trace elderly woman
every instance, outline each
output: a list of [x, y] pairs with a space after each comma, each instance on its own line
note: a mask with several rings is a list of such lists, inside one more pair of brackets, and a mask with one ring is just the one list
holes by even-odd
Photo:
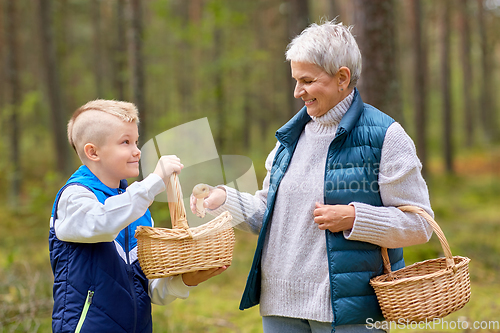
[[267, 173], [262, 189], [253, 195], [222, 186], [213, 189], [204, 204], [214, 216], [227, 209], [242, 227], [259, 234], [257, 248], [240, 307], [245, 309], [260, 303], [264, 332], [358, 332], [369, 331], [367, 324], [383, 319], [374, 291], [369, 284], [370, 278], [384, 273], [380, 247], [388, 247], [393, 271], [404, 266], [402, 247], [427, 242], [433, 232], [422, 217], [412, 213], [404, 213], [395, 207], [403, 205], [419, 206], [432, 215], [426, 183], [421, 174], [421, 166], [413, 142], [398, 123], [372, 106], [364, 104], [358, 91], [355, 87], [361, 72], [361, 54], [349, 27], [333, 22], [327, 22], [320, 25], [312, 24], [290, 43], [286, 53], [296, 85], [294, 96], [303, 100], [305, 105], [293, 118], [276, 132], [277, 144], [266, 160]]

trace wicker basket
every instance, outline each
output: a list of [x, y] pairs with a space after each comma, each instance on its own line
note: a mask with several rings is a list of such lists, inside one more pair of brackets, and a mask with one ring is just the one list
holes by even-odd
[[431, 226], [438, 237], [446, 257], [419, 262], [396, 271], [392, 273], [386, 247], [382, 249], [385, 274], [371, 279], [370, 283], [374, 289], [384, 317], [387, 321], [404, 322], [416, 322], [431, 321], [436, 318], [441, 318], [462, 308], [470, 299], [470, 284], [468, 266], [469, 258], [457, 256], [453, 257], [450, 248], [444, 235], [438, 224], [421, 208], [410, 206], [403, 206], [398, 208], [403, 211], [416, 213], [424, 217]]
[[[182, 196], [181, 188], [176, 174], [174, 172], [167, 187], [167, 194], [169, 198], [169, 206], [172, 224], [172, 229], [140, 226], [136, 229], [135, 236], [138, 240], [138, 258], [141, 267], [148, 279], [160, 278], [180, 274], [230, 265], [232, 261], [232, 256], [235, 240], [234, 232], [230, 223], [232, 216], [226, 211], [211, 221], [196, 228], [189, 228]], [[173, 203], [171, 198], [177, 198]]]

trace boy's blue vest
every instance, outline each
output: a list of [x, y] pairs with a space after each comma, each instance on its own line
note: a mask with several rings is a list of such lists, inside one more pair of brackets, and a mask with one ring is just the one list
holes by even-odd
[[[152, 332], [151, 302], [148, 292], [148, 281], [139, 265], [136, 252], [137, 241], [134, 237], [136, 227], [140, 225], [153, 226], [149, 209], [143, 216], [121, 231], [114, 242], [88, 243], [74, 243], [61, 241], [57, 238], [53, 225], [50, 229], [49, 239], [50, 259], [54, 277], [53, 295], [54, 303], [52, 318], [53, 332], [74, 332], [81, 317], [83, 322], [80, 332], [121, 332], [125, 333], [138, 332]], [[62, 189], [57, 194], [52, 212], [53, 221], [57, 222], [57, 207], [62, 191], [69, 186], [83, 186], [94, 193], [100, 203], [104, 203], [107, 198], [124, 192], [127, 185], [123, 180], [117, 190], [106, 186], [85, 166], [81, 166], [70, 178]], [[83, 310], [86, 302], [90, 303], [86, 315]]]
[[[351, 106], [340, 122], [336, 135], [329, 147], [325, 171], [324, 200], [325, 204], [348, 204], [352, 202], [360, 202], [376, 206], [383, 206], [379, 192], [378, 175], [382, 147], [387, 129], [395, 121], [373, 107], [363, 103], [356, 88], [354, 98]], [[352, 324], [366, 324], [367, 317], [376, 321], [384, 320], [374, 292], [369, 283], [370, 278], [383, 273], [383, 263], [379, 246], [365, 242], [345, 240], [342, 232], [334, 233], [326, 230], [326, 243], [329, 267], [332, 306], [335, 321], [332, 326]], [[259, 303], [261, 284], [261, 261], [264, 242], [272, 216], [278, 188], [292, 157], [299, 138], [305, 126], [311, 119], [304, 106], [290, 121], [277, 131], [276, 136], [280, 143], [275, 156], [271, 172], [267, 204], [252, 266], [240, 306], [241, 310], [251, 307]], [[389, 249], [389, 254], [393, 271], [404, 267], [403, 249]]]

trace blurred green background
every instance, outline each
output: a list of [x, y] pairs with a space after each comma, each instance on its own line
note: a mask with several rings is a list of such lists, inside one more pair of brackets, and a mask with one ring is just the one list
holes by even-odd
[[[433, 209], [454, 254], [471, 257], [472, 299], [464, 308], [445, 319], [451, 320], [494, 322], [489, 328], [469, 329], [436, 329], [447, 331], [500, 332], [500, 267], [499, 254], [500, 152], [498, 122], [499, 108], [498, 94], [500, 47], [500, 0], [142, 0], [0, 0], [0, 153], [0, 319], [0, 332], [49, 332], [52, 301], [52, 277], [48, 255], [48, 233], [50, 212], [56, 192], [80, 163], [65, 139], [65, 126], [72, 112], [89, 100], [100, 98], [125, 100], [135, 102], [140, 109], [142, 142], [172, 127], [207, 116], [220, 155], [243, 155], [252, 158], [260, 185], [265, 175], [264, 160], [275, 143], [274, 132], [301, 107], [293, 98], [293, 84], [284, 52], [289, 41], [310, 23], [337, 17], [338, 21], [352, 25], [363, 55], [363, 73], [359, 88], [365, 102], [373, 104], [399, 121], [415, 141], [429, 187]], [[195, 288], [187, 300], [178, 300], [165, 307], [154, 306], [154, 332], [262, 332], [258, 307], [241, 312], [238, 308], [257, 237], [238, 231], [233, 265], [223, 274]], [[443, 256], [439, 241], [433, 237], [429, 243], [405, 249], [406, 264]], [[158, 226], [170, 226], [168, 209], [165, 203], [156, 203], [150, 208]], [[409, 328], [395, 331], [420, 331]]]

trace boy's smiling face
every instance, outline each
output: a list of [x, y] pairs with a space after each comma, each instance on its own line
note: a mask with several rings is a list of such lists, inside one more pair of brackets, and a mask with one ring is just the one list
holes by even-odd
[[115, 188], [119, 187], [119, 183], [121, 179], [136, 177], [139, 175], [139, 162], [141, 153], [137, 145], [139, 136], [138, 131], [138, 125], [134, 122], [125, 122], [113, 116], [114, 119], [112, 128], [109, 128], [110, 133], [106, 136], [104, 144], [96, 146], [96, 154], [98, 158], [93, 171], [102, 182], [109, 187]]
[[[311, 116], [319, 117], [324, 115], [346, 97], [352, 89], [348, 89], [348, 85], [350, 81], [350, 72], [346, 67], [342, 67], [334, 75], [330, 75], [323, 70], [320, 66], [311, 63], [291, 61], [290, 66], [291, 66], [292, 76], [296, 81], [294, 93], [294, 98], [301, 98], [304, 102], [307, 109], [307, 113]], [[349, 76], [346, 75], [348, 70]]]

